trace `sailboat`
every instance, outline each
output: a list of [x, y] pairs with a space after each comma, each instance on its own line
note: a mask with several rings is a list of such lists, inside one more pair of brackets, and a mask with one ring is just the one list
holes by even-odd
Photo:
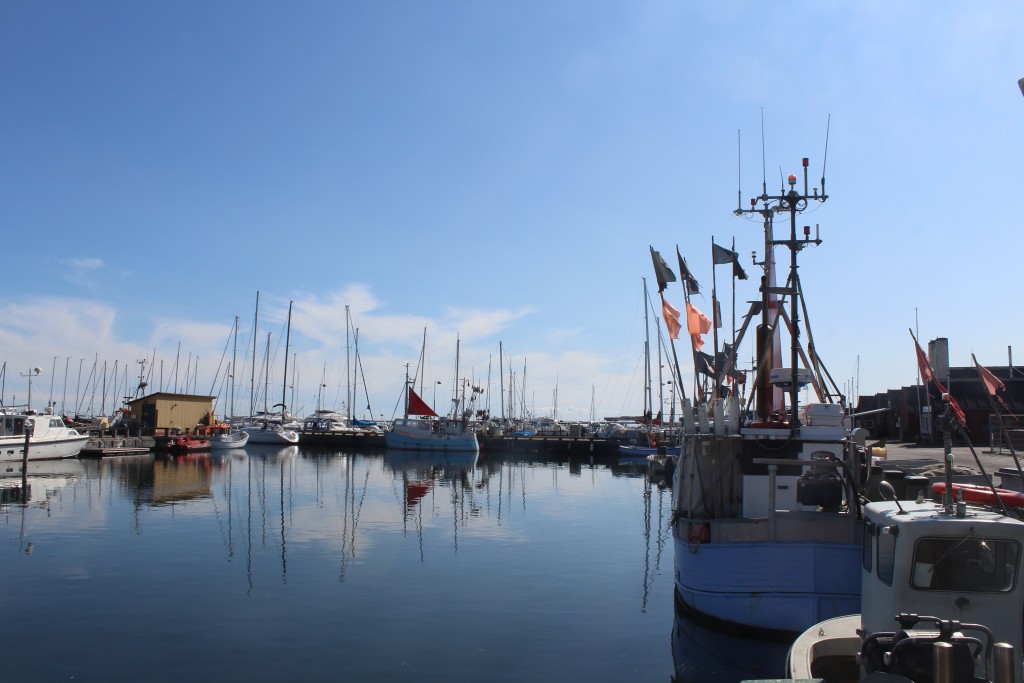
[[412, 387], [407, 384], [407, 408], [405, 417], [394, 420], [390, 428], [385, 433], [385, 441], [388, 448], [433, 451], [464, 452], [475, 453], [479, 452], [479, 445], [475, 431], [467, 429], [466, 421], [442, 418], [422, 400]]
[[[477, 453], [480, 449], [475, 431], [469, 429], [467, 416], [472, 410], [458, 410], [463, 402], [457, 395], [453, 405], [453, 413], [451, 418], [441, 418], [415, 391], [407, 374], [405, 387], [406, 391], [405, 414], [404, 418], [396, 419], [385, 433], [385, 441], [388, 448], [417, 450]], [[460, 383], [458, 379], [458, 359], [456, 365], [456, 388]], [[474, 399], [478, 390], [474, 386]]]
[[[764, 226], [765, 254], [760, 301], [754, 302], [731, 349], [707, 368], [716, 383], [708, 399], [684, 400], [682, 448], [673, 477], [673, 533], [676, 603], [683, 611], [713, 623], [748, 631], [798, 633], [821, 620], [859, 611], [863, 516], [859, 498], [868, 472], [865, 430], [851, 430], [839, 391], [818, 358], [806, 319], [806, 302], [798, 275], [797, 256], [803, 248], [822, 243], [807, 227], [798, 238], [796, 217], [812, 202], [825, 202], [824, 184], [807, 192], [807, 158], [804, 159], [804, 192], [797, 192], [795, 175], [788, 178], [789, 189], [770, 196], [765, 187], [748, 210], [738, 206], [735, 214], [761, 217]], [[758, 320], [755, 376], [749, 393], [725, 389], [724, 377], [736, 367], [736, 350], [750, 323]], [[784, 287], [774, 287], [774, 248], [787, 247], [791, 253], [788, 281]], [[780, 367], [781, 350], [775, 332], [788, 326], [791, 345], [790, 365]], [[773, 238], [773, 217], [789, 215], [789, 239]], [[816, 400], [802, 406], [799, 392], [809, 385]], [[801, 333], [809, 338], [806, 350], [800, 343]]]
[[[289, 341], [286, 341], [285, 350], [285, 366], [282, 390], [281, 421], [271, 419], [269, 412], [265, 409], [260, 419], [254, 424], [243, 428], [243, 432], [248, 434], [248, 444], [266, 444], [284, 446], [297, 444], [299, 440], [298, 432], [282, 427], [287, 414], [284, 398], [287, 391], [287, 369], [289, 346]], [[265, 363], [265, 381], [269, 383], [270, 337], [268, 333]], [[287, 332], [286, 340], [290, 340], [290, 330], [292, 306], [290, 301], [288, 313]], [[264, 401], [269, 387], [265, 387], [264, 394]]]

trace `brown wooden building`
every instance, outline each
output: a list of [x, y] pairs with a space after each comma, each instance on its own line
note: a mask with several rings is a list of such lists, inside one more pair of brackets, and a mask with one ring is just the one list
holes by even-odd
[[183, 431], [195, 429], [196, 425], [211, 420], [213, 413], [213, 403], [216, 397], [158, 392], [127, 402], [132, 415], [131, 422], [144, 434], [151, 434], [158, 430], [170, 429]]

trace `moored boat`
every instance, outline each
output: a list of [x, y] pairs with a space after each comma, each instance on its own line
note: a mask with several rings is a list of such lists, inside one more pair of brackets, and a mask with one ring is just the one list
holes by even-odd
[[282, 446], [293, 445], [298, 443], [299, 437], [298, 432], [291, 430], [285, 429], [279, 424], [275, 422], [264, 421], [257, 425], [244, 427], [241, 431], [247, 435], [248, 439], [248, 444], [268, 444]]
[[438, 418], [397, 418], [385, 433], [385, 438], [388, 448], [429, 451], [472, 452], [479, 451], [479, 444], [475, 432], [467, 430], [463, 422]]
[[830, 683], [886, 679], [922, 683], [933, 681], [997, 681], [1019, 683], [1024, 679], [1022, 615], [1024, 611], [1024, 577], [1021, 573], [1024, 526], [1021, 516], [1022, 501], [988, 485], [990, 497], [965, 497], [962, 491], [980, 489], [952, 483], [952, 454], [947, 440], [947, 481], [932, 487], [939, 500], [899, 500], [893, 487], [884, 481], [881, 485], [885, 500], [865, 505], [860, 576], [862, 583], [861, 607], [856, 613], [812, 625], [794, 641], [787, 662], [787, 675], [797, 679], [814, 678]]
[[208, 437], [211, 449], [218, 450], [236, 449], [245, 447], [249, 440], [249, 434], [240, 430], [229, 430], [211, 434]]
[[[824, 619], [857, 611], [860, 598], [859, 566], [861, 522], [859, 492], [865, 470], [865, 435], [851, 433], [839, 390], [826, 371], [811, 342], [804, 349], [799, 340], [803, 333], [810, 339], [804, 295], [796, 264], [797, 254], [807, 246], [821, 244], [817, 236], [797, 238], [796, 219], [811, 201], [825, 201], [824, 184], [811, 195], [807, 189], [807, 163], [804, 159], [804, 193], [795, 190], [796, 176], [789, 176], [790, 191], [754, 198], [749, 210], [738, 209], [735, 213], [756, 215], [763, 221], [765, 252], [760, 300], [752, 303], [737, 336], [712, 356], [693, 349], [699, 372], [707, 378], [694, 403], [684, 400], [682, 448], [673, 477], [673, 524], [676, 602], [682, 610], [713, 623], [743, 630], [796, 633]], [[709, 320], [690, 305], [689, 294], [697, 287], [680, 256], [689, 332], [696, 337], [711, 330]], [[745, 374], [738, 372], [736, 351], [752, 322], [756, 329], [756, 360], [748, 393]], [[792, 255], [786, 287], [775, 287], [775, 247], [786, 246]], [[737, 253], [713, 244], [713, 262], [732, 265], [735, 277], [739, 263]], [[776, 240], [773, 234], [773, 219], [785, 215], [789, 217], [789, 240]], [[791, 355], [787, 366], [783, 360], [781, 329], [789, 329]], [[670, 272], [652, 249], [660, 286]], [[813, 391], [813, 402], [802, 406], [799, 393], [806, 387]], [[663, 311], [675, 311], [677, 327], [679, 313], [663, 300]]]
[[166, 450], [175, 454], [197, 452], [210, 450], [211, 446], [210, 440], [205, 438], [197, 438], [191, 434], [186, 434], [181, 436], [171, 437], [166, 444]]
[[0, 462], [20, 462], [24, 459], [26, 443], [28, 447], [28, 460], [39, 460], [69, 458], [77, 456], [88, 440], [88, 435], [79, 433], [76, 429], [68, 428], [61, 417], [45, 413], [43, 414], [0, 414]]

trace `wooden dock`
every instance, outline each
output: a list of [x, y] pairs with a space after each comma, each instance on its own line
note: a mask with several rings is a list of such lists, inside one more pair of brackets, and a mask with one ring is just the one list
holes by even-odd
[[120, 456], [131, 456], [148, 454], [153, 448], [152, 440], [141, 437], [98, 437], [90, 440], [79, 454], [79, 458], [98, 458]]

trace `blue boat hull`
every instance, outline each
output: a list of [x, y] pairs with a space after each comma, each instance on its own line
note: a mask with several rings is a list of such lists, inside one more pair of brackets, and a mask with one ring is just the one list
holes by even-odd
[[725, 543], [697, 543], [680, 536], [679, 528], [685, 533], [686, 525], [676, 524], [673, 532], [675, 547], [675, 581], [677, 597], [684, 609], [732, 627], [764, 631], [801, 632], [819, 621], [860, 611], [861, 549], [859, 544], [777, 542]]

